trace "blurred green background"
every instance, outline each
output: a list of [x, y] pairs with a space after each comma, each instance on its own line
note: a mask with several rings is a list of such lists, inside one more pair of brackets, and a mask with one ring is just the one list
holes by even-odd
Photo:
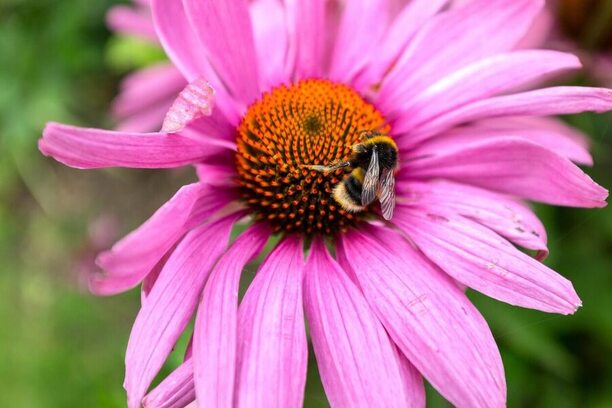
[[[46, 121], [51, 120], [96, 127], [113, 127], [108, 109], [122, 75], [161, 57], [159, 51], [127, 39], [113, 39], [105, 27], [104, 14], [113, 1], [23, 0], [1, 0], [0, 11], [0, 407], [125, 407], [123, 380], [123, 355], [132, 322], [139, 308], [139, 291], [102, 299], [87, 293], [83, 277], [93, 266], [93, 255], [142, 222], [184, 182], [193, 178], [192, 170], [165, 171], [103, 170], [86, 172], [69, 169], [39, 155], [35, 144]], [[541, 206], [537, 210], [548, 228], [551, 254], [546, 263], [573, 281], [585, 305], [575, 316], [565, 317], [518, 309], [471, 293], [473, 299], [490, 323], [505, 360], [510, 407], [611, 407], [612, 399], [612, 211], [561, 209]], [[586, 114], [567, 119], [592, 135], [596, 167], [588, 172], [607, 189], [612, 185], [612, 117]], [[306, 407], [328, 406], [314, 367], [310, 365]], [[443, 407], [448, 405], [429, 389], [428, 407]], [[179, 363], [182, 354], [175, 352], [164, 371]]]

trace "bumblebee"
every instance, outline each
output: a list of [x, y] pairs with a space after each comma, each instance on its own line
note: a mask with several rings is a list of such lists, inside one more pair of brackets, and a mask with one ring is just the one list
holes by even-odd
[[361, 212], [377, 198], [380, 202], [383, 217], [387, 220], [392, 218], [395, 205], [395, 181], [394, 174], [397, 168], [398, 158], [398, 147], [392, 138], [377, 131], [364, 131], [362, 135], [363, 142], [352, 146], [352, 154], [347, 161], [326, 166], [316, 165], [304, 166], [317, 171], [330, 172], [340, 168], [351, 167], [352, 171], [343, 181], [336, 185], [333, 191], [333, 197], [344, 209], [350, 212]]

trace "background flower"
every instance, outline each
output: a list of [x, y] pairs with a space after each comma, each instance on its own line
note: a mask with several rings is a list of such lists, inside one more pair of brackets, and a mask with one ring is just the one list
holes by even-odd
[[580, 56], [589, 74], [588, 79], [606, 86], [612, 85], [612, 7], [610, 2], [599, 0], [547, 0], [546, 5], [538, 19], [538, 24], [532, 28], [526, 36], [522, 45], [526, 47], [535, 47], [540, 46], [572, 52]]
[[[563, 324], [562, 325], [563, 327]], [[531, 331], [530, 330], [530, 332], [531, 332]], [[538, 354], [539, 354], [539, 353], [538, 352]]]

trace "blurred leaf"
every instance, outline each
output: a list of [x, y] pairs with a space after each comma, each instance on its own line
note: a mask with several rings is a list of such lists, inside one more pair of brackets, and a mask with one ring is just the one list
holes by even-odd
[[157, 45], [148, 41], [136, 37], [120, 36], [115, 36], [109, 41], [107, 49], [107, 61], [109, 65], [119, 71], [125, 71], [142, 68], [155, 63], [160, 62], [167, 61], [165, 54], [161, 48]]

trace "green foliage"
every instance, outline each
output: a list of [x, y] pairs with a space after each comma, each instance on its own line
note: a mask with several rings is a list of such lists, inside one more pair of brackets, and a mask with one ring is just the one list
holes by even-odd
[[[183, 182], [194, 177], [190, 172], [101, 171], [83, 172], [67, 169], [40, 156], [35, 145], [46, 120], [107, 127], [112, 125], [107, 113], [121, 71], [142, 66], [164, 58], [158, 48], [126, 37], [112, 40], [104, 25], [104, 14], [113, 1], [23, 0], [3, 0], [0, 4], [0, 240], [0, 385], [0, 406], [21, 408], [114, 407], [126, 406], [122, 387], [123, 355], [132, 322], [140, 304], [138, 290], [111, 298], [97, 298], [88, 294], [78, 269], [91, 264], [96, 249], [87, 239], [90, 222], [101, 216], [116, 217], [120, 226], [115, 238], [137, 226]], [[551, 257], [545, 262], [573, 281], [585, 305], [574, 316], [566, 317], [519, 309], [470, 292], [472, 298], [487, 319], [501, 348], [506, 368], [510, 407], [612, 407], [612, 212], [608, 210], [575, 210], [538, 206], [538, 211], [549, 231]], [[596, 167], [588, 172], [605, 187], [612, 185], [611, 117], [586, 114], [567, 119], [592, 135]], [[327, 406], [311, 351], [306, 403], [310, 407]], [[179, 363], [187, 340], [185, 336], [163, 372], [167, 372]], [[428, 407], [449, 406], [430, 389]]]
[[107, 49], [107, 57], [108, 65], [119, 70], [125, 70], [142, 68], [158, 62], [167, 60], [163, 50], [157, 45], [145, 40], [134, 37], [120, 36], [110, 38]]

